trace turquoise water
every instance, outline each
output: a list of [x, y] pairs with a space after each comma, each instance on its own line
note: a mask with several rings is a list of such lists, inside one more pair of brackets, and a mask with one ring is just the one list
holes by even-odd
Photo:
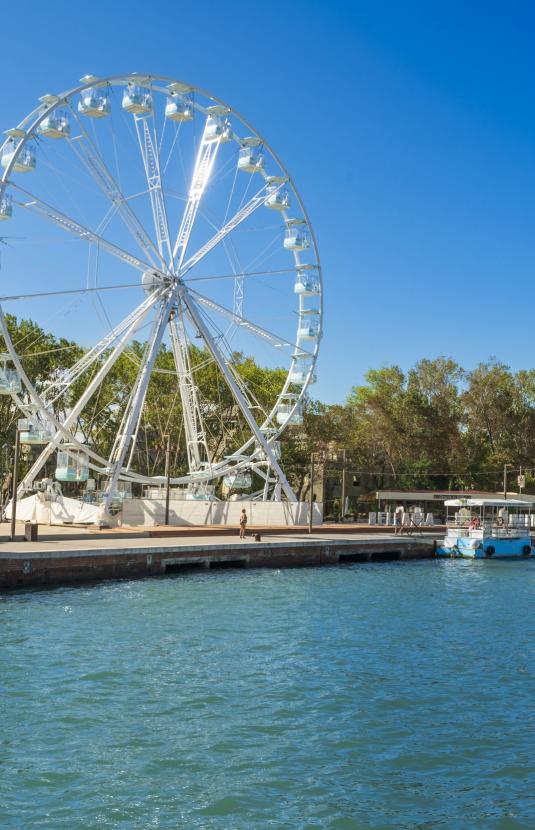
[[0, 597], [2, 716], [0, 739], [0, 829], [5, 830], [208, 828], [263, 830], [267, 828], [328, 828], [333, 830], [469, 828], [535, 828], [534, 752], [535, 649], [533, 631], [535, 562], [467, 562], [450, 560], [278, 571], [232, 571], [10, 595]]

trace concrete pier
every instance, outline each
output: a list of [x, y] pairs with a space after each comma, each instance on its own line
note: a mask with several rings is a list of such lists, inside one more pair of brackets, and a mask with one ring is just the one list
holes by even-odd
[[177, 573], [198, 569], [241, 568], [253, 567], [278, 568], [392, 561], [429, 558], [434, 557], [435, 535], [395, 538], [391, 535], [307, 534], [277, 535], [258, 542], [250, 536], [244, 541], [217, 536], [161, 539], [138, 534], [123, 536], [74, 533], [45, 537], [39, 542], [6, 542], [0, 546], [0, 590], [30, 587], [55, 586], [112, 579], [139, 578]]

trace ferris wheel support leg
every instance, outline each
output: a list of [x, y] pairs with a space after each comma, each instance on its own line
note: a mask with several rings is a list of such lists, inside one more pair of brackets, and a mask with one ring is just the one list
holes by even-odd
[[282, 487], [288, 500], [294, 502], [298, 500], [275, 456], [274, 452], [261, 431], [247, 404], [246, 399], [238, 384], [229, 369], [224, 357], [220, 351], [194, 301], [186, 288], [182, 285], [181, 297], [191, 318], [201, 334], [211, 354], [222, 373], [243, 415], [258, 443], [262, 447], [271, 466], [279, 480], [279, 501]]
[[103, 511], [108, 514], [111, 499], [118, 482], [129, 446], [133, 436], [160, 346], [168, 323], [169, 317], [176, 300], [176, 291], [174, 290], [162, 301], [159, 313], [153, 324], [150, 337], [136, 381], [127, 416], [124, 421], [124, 425], [115, 450], [108, 481], [103, 500]]
[[[142, 324], [152, 307], [152, 303], [143, 308], [142, 312], [130, 325], [119, 342], [114, 348], [98, 372], [89, 384], [81, 397], [69, 413], [63, 424], [64, 428], [70, 428], [105, 378], [117, 360], [124, 351], [135, 332]], [[58, 430], [50, 443], [45, 447], [18, 487], [21, 492], [32, 483], [48, 459], [64, 437], [62, 432]]]

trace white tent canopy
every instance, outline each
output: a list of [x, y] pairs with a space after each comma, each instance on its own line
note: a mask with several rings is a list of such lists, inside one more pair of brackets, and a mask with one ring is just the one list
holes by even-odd
[[[51, 525], [76, 524], [97, 524], [101, 510], [100, 505], [90, 504], [74, 499], [68, 498], [62, 495], [56, 495], [52, 501], [40, 493], [17, 500], [16, 520], [22, 521], [37, 522], [38, 524]], [[11, 520], [11, 501], [6, 508], [6, 518]]]

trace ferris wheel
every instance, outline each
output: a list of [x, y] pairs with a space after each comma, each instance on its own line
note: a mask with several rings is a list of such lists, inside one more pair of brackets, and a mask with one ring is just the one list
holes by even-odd
[[[0, 218], [21, 241], [4, 252], [0, 284], [0, 328], [7, 350], [0, 363], [0, 392], [11, 395], [24, 415], [23, 440], [40, 448], [21, 487], [28, 489], [56, 454], [56, 479], [81, 482], [94, 475], [102, 482], [103, 505], [106, 510], [121, 483], [150, 486], [162, 483], [162, 470], [151, 468], [138, 449], [155, 425], [147, 424], [148, 403], [156, 376], [175, 389], [176, 404], [163, 403], [166, 412], [157, 412], [164, 433], [179, 419], [186, 467], [170, 481], [196, 497], [204, 497], [222, 480], [238, 489], [259, 483], [257, 498], [296, 500], [280, 463], [280, 436], [287, 426], [298, 423], [308, 388], [313, 383], [322, 327], [322, 277], [315, 237], [303, 203], [284, 165], [259, 133], [230, 106], [200, 88], [167, 77], [135, 74], [98, 78], [89, 74], [68, 92], [40, 97], [38, 107], [7, 133], [1, 148]], [[82, 348], [77, 357], [45, 378], [33, 378], [25, 344], [10, 337], [8, 313], [33, 321]], [[107, 416], [117, 424], [113, 442], [101, 442], [94, 418], [105, 397]], [[244, 371], [246, 363], [273, 369], [269, 390], [259, 388], [252, 371]], [[127, 387], [113, 383], [120, 360], [131, 366]]]

